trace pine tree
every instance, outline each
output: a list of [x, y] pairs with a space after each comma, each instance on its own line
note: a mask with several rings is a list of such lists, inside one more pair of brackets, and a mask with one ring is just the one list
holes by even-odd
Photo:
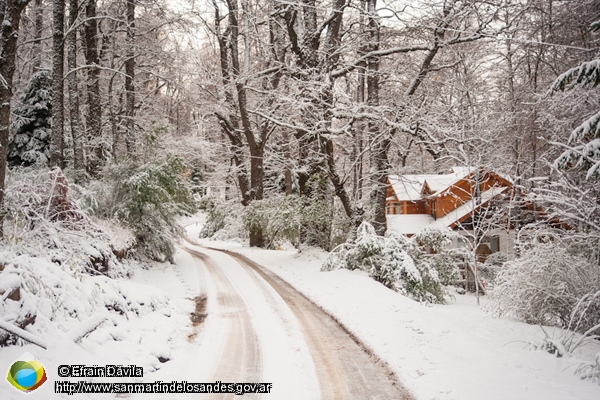
[[33, 164], [40, 164], [47, 165], [50, 157], [51, 118], [52, 108], [52, 79], [48, 70], [41, 70], [33, 75], [23, 96], [20, 105], [14, 111], [15, 118], [11, 126], [11, 135], [9, 139], [8, 162], [9, 166], [29, 166]]
[[[586, 179], [590, 179], [594, 177], [600, 177], [600, 112], [597, 112], [572, 131], [567, 142], [569, 148], [558, 157], [555, 162], [555, 166], [562, 169], [573, 167], [586, 171]], [[552, 92], [569, 90], [576, 87], [587, 88], [594, 88], [600, 84], [600, 57], [596, 59], [586, 62], [561, 74], [555, 81], [551, 89]], [[591, 30], [598, 32], [600, 29], [600, 20], [591, 24]]]

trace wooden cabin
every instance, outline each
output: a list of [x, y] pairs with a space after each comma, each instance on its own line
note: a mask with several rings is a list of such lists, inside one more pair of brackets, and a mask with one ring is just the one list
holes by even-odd
[[[435, 175], [389, 175], [386, 199], [386, 209], [389, 230], [410, 236], [427, 227], [468, 231], [472, 217], [483, 208], [490, 206], [491, 201], [499, 199], [510, 199], [514, 197], [514, 186], [510, 179], [488, 170], [462, 167], [454, 167], [449, 174]], [[495, 232], [484, 239], [487, 248], [483, 249], [486, 253], [499, 251], [512, 252], [512, 241], [507, 229]], [[454, 246], [464, 245], [459, 237]]]

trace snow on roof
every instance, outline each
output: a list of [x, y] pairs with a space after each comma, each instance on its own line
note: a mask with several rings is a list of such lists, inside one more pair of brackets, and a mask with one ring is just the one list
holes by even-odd
[[[453, 210], [443, 217], [438, 219], [436, 222], [444, 226], [450, 227], [455, 223], [459, 221], [464, 217], [472, 213], [475, 208], [475, 201], [467, 201], [462, 205]], [[491, 200], [491, 199], [507, 190], [507, 187], [494, 187], [490, 189], [481, 193], [481, 205], [484, 205]]]
[[436, 194], [446, 189], [459, 180], [463, 179], [471, 173], [474, 169], [467, 167], [452, 167], [452, 173], [440, 175], [429, 174], [419, 175], [390, 175], [389, 179], [393, 189], [399, 201], [416, 201], [422, 198], [422, 192], [425, 182], [430, 190]]
[[[409, 214], [387, 215], [387, 219], [388, 227], [391, 231], [402, 234], [410, 235], [418, 233], [426, 228], [447, 229], [459, 221], [466, 216], [472, 213], [475, 208], [475, 201], [468, 201], [445, 216], [436, 220], [430, 214]], [[508, 187], [495, 187], [486, 191], [481, 193], [481, 204], [484, 205], [494, 197], [504, 192]]]
[[390, 231], [401, 234], [410, 235], [420, 232], [423, 229], [427, 227], [432, 227], [436, 222], [432, 216], [428, 214], [403, 214], [391, 215], [387, 215], [387, 224]]
[[426, 178], [428, 175], [407, 175], [399, 176], [390, 174], [389, 179], [393, 189], [399, 201], [415, 201], [421, 199], [421, 191]]

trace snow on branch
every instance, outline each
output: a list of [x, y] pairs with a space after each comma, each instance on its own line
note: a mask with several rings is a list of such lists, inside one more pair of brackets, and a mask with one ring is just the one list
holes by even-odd
[[13, 325], [0, 319], [0, 328], [12, 334], [17, 336], [26, 341], [36, 345], [44, 349], [47, 349], [47, 344], [41, 339], [24, 330]]
[[576, 67], [570, 69], [557, 77], [552, 86], [550, 92], [562, 91], [569, 90], [577, 86], [586, 87], [590, 86], [594, 87], [600, 84], [600, 59], [596, 59], [591, 61], [583, 63]]
[[83, 322], [77, 327], [73, 329], [68, 332], [68, 336], [76, 343], [83, 339], [87, 335], [93, 331], [97, 328], [109, 318], [105, 315], [99, 314], [95, 314]]

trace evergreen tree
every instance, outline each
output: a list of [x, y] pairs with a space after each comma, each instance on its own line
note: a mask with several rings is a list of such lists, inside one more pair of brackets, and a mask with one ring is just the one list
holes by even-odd
[[[586, 171], [586, 179], [600, 176], [600, 112], [597, 112], [572, 131], [567, 143], [570, 148], [561, 154], [554, 164], [560, 168], [576, 167]], [[552, 87], [552, 91], [562, 91], [571, 89], [575, 87], [590, 88], [594, 88], [600, 84], [600, 57], [591, 61], [583, 63], [578, 66], [567, 71], [559, 76], [555, 81]], [[600, 20], [591, 25], [591, 29], [596, 32], [600, 31]]]
[[9, 166], [29, 166], [36, 163], [47, 165], [50, 157], [51, 117], [52, 107], [52, 79], [48, 70], [41, 70], [33, 75], [23, 96], [21, 103], [14, 111], [15, 118], [11, 126], [11, 135], [9, 139], [8, 162]]

